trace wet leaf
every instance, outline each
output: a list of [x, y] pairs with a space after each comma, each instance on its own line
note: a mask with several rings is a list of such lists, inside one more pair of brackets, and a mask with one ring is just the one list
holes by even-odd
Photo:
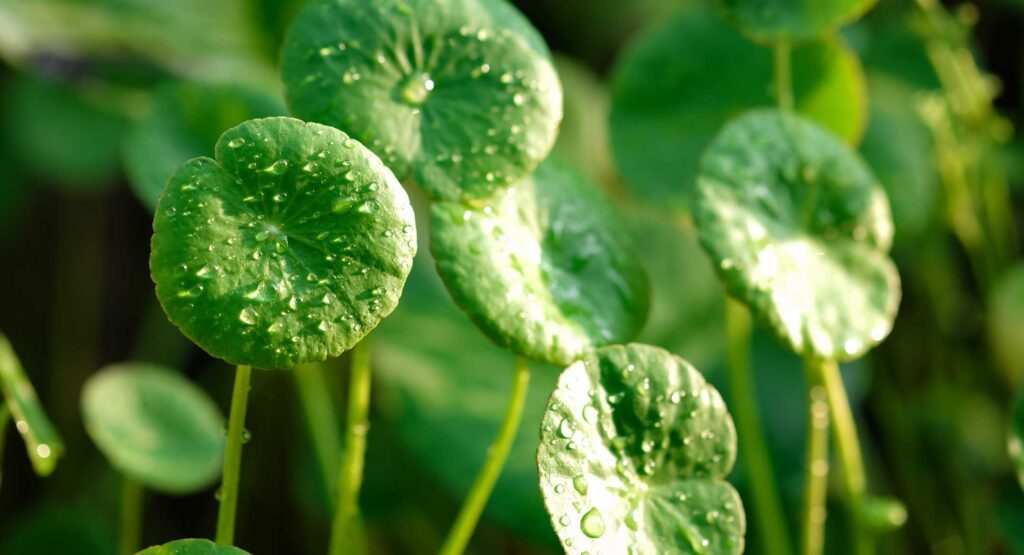
[[433, 197], [446, 200], [487, 198], [498, 189], [527, 176], [551, 150], [561, 116], [561, 90], [544, 43], [525, 18], [502, 0], [314, 0], [301, 12], [287, 37], [283, 52], [282, 73], [289, 105], [298, 117], [338, 127], [368, 144], [402, 180], [409, 175]]
[[729, 292], [749, 306], [755, 316], [785, 344], [802, 356], [841, 360], [856, 359], [888, 335], [899, 304], [900, 284], [898, 272], [887, 254], [892, 241], [893, 229], [886, 196], [860, 157], [823, 128], [803, 118], [773, 110], [757, 110], [737, 118], [718, 135], [703, 157], [694, 203], [694, 217], [701, 239]]
[[0, 387], [16, 429], [24, 440], [27, 452], [35, 473], [40, 476], [47, 476], [55, 470], [58, 459], [63, 455], [64, 447], [63, 442], [46, 414], [11, 345], [5, 336], [0, 332]]
[[161, 200], [155, 217], [151, 264], [157, 294], [170, 320], [202, 348], [230, 363], [272, 368], [321, 361], [351, 348], [395, 308], [416, 250], [415, 222], [407, 196], [391, 172], [366, 148], [337, 129], [288, 118], [252, 120], [226, 132], [216, 146], [217, 161], [199, 157], [178, 168]]
[[[686, 208], [696, 175], [700, 154], [727, 121], [745, 110], [776, 105], [772, 92], [773, 58], [771, 50], [749, 42], [716, 14], [693, 9], [633, 41], [617, 62], [612, 79], [611, 138], [616, 164], [634, 194], [661, 207]], [[867, 101], [863, 71], [856, 57], [839, 38], [827, 38], [792, 50], [795, 109], [855, 145], [863, 135], [867, 119]]]
[[125, 168], [135, 193], [149, 209], [154, 210], [169, 178], [180, 165], [195, 157], [212, 155], [217, 140], [224, 131], [249, 119], [285, 114], [286, 110], [281, 99], [259, 88], [237, 84], [182, 82], [166, 85], [157, 91], [147, 112], [135, 125], [125, 140], [124, 152]]
[[770, 42], [778, 40], [799, 41], [820, 36], [856, 19], [872, 7], [878, 0], [829, 0], [825, 2], [811, 2], [784, 0], [720, 0], [729, 15], [742, 30], [755, 39]]
[[160, 366], [143, 363], [128, 363], [106, 367], [89, 378], [82, 391], [82, 415], [86, 430], [95, 444], [115, 468], [149, 488], [168, 493], [185, 494], [204, 489], [216, 481], [220, 474], [224, 442], [224, 418], [216, 405], [204, 391], [174, 371]]
[[740, 496], [724, 478], [731, 471], [736, 455], [736, 440], [733, 422], [718, 392], [687, 362], [659, 348], [634, 344], [602, 348], [564, 370], [550, 399], [540, 432], [541, 441], [537, 456], [541, 488], [553, 526], [567, 553], [691, 553], [742, 554], [746, 524]]
[[645, 322], [648, 305], [647, 277], [629, 232], [599, 191], [577, 172], [561, 162], [545, 160], [534, 175], [478, 207], [452, 202], [438, 202], [432, 207], [431, 246], [440, 273], [454, 299], [492, 341], [524, 357], [565, 365], [596, 346], [630, 340]]
[[173, 541], [163, 545], [150, 547], [139, 552], [137, 555], [248, 555], [248, 552], [242, 550], [236, 547], [220, 545], [215, 544], [211, 541], [204, 539], [182, 539]]

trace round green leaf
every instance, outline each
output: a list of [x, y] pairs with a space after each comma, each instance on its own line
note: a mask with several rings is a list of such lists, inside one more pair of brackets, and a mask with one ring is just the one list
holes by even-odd
[[137, 553], [137, 555], [249, 555], [248, 552], [242, 550], [236, 547], [216, 544], [211, 541], [204, 539], [182, 539], [173, 541], [163, 545], [150, 547]]
[[743, 31], [757, 40], [772, 42], [780, 40], [799, 41], [820, 36], [858, 18], [872, 7], [878, 0], [830, 0], [823, 2], [815, 2], [792, 0], [720, 0], [726, 12]]
[[648, 306], [648, 280], [629, 232], [596, 188], [574, 170], [561, 163], [547, 159], [536, 173], [483, 205], [471, 206], [454, 202], [437, 202], [432, 208], [431, 247], [439, 271], [454, 299], [492, 341], [527, 358], [566, 365], [593, 347], [628, 340], [638, 332], [646, 318]]
[[215, 403], [198, 387], [174, 371], [160, 366], [142, 363], [127, 363], [108, 367], [93, 375], [85, 384], [82, 394], [82, 411], [85, 428], [93, 441], [114, 467], [149, 488], [168, 493], [191, 493], [206, 488], [218, 478], [221, 468], [224, 440], [223, 431], [224, 419]]
[[251, 120], [224, 133], [216, 147], [216, 161], [206, 158], [192, 159], [175, 172], [159, 204], [154, 223], [151, 264], [157, 294], [170, 320], [203, 349], [231, 363], [270, 368], [320, 361], [351, 348], [393, 310], [397, 303], [416, 250], [415, 223], [408, 197], [390, 171], [366, 148], [337, 129], [289, 118]]
[[339, 127], [366, 143], [402, 178], [411, 172], [416, 182], [435, 198], [446, 200], [487, 198], [498, 189], [528, 175], [551, 150], [561, 116], [561, 89], [542, 39], [522, 16], [502, 0], [314, 0], [301, 12], [287, 37], [283, 52], [282, 71], [290, 107], [298, 117]]
[[164, 86], [156, 92], [148, 112], [135, 126], [126, 138], [124, 153], [126, 171], [135, 192], [147, 207], [154, 210], [169, 178], [182, 163], [195, 157], [212, 155], [215, 143], [224, 131], [249, 119], [284, 114], [286, 109], [277, 97], [261, 89], [235, 84], [207, 83], [175, 83]]
[[657, 347], [634, 344], [602, 348], [564, 370], [549, 402], [540, 433], [541, 441], [537, 456], [542, 493], [555, 530], [567, 553], [691, 553], [740, 554], [743, 550], [746, 520], [739, 494], [723, 479], [731, 471], [736, 455], [736, 440], [733, 422], [718, 392], [687, 362]]
[[704, 248], [708, 251], [730, 293], [750, 306], [753, 314], [787, 345], [803, 356], [840, 360], [856, 359], [888, 335], [900, 301], [900, 282], [896, 268], [887, 255], [892, 239], [893, 229], [886, 196], [860, 157], [823, 128], [801, 117], [772, 110], [759, 110], [744, 115], [729, 124], [715, 139], [702, 160], [694, 204], [694, 216]]
[[[616, 65], [612, 79], [611, 136], [614, 156], [621, 174], [635, 195], [659, 205], [680, 208], [687, 207], [701, 152], [729, 119], [748, 109], [775, 105], [772, 94], [773, 56], [770, 50], [748, 42], [716, 14], [692, 10], [632, 42]], [[795, 107], [798, 112], [817, 121], [853, 145], [860, 141], [866, 124], [867, 112], [864, 73], [855, 55], [837, 38], [829, 38], [795, 48], [792, 53]]]

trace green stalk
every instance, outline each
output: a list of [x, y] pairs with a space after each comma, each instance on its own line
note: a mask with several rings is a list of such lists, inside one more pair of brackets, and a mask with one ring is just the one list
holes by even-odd
[[0, 484], [2, 484], [2, 474], [3, 466], [2, 464], [6, 432], [11, 416], [10, 411], [3, 399], [0, 397]]
[[847, 499], [851, 530], [854, 542], [854, 552], [858, 555], [870, 555], [873, 551], [870, 533], [863, 524], [862, 519], [863, 512], [862, 507], [866, 489], [866, 479], [861, 449], [859, 443], [855, 422], [838, 366], [833, 360], [821, 365], [828, 405], [834, 424], [832, 431], [838, 456], [843, 468], [843, 483]]
[[342, 555], [355, 527], [359, 512], [358, 499], [362, 481], [367, 436], [369, 425], [368, 415], [370, 400], [371, 372], [369, 340], [365, 339], [353, 348], [349, 373], [349, 388], [343, 459], [340, 465], [338, 480], [338, 495], [335, 515], [332, 525], [329, 550], [330, 555]]
[[220, 502], [215, 540], [218, 544], [233, 545], [239, 486], [245, 420], [250, 386], [251, 367], [239, 364], [236, 373], [229, 418], [228, 433], [219, 498]]
[[496, 437], [489, 449], [487, 458], [472, 487], [446, 539], [439, 552], [440, 555], [462, 555], [469, 541], [497, 481], [511, 449], [518, 430], [528, 390], [529, 378], [529, 368], [528, 361], [521, 357], [516, 357], [513, 384], [504, 420]]
[[121, 518], [119, 534], [119, 555], [132, 555], [138, 551], [141, 533], [144, 491], [141, 484], [126, 475], [122, 479], [121, 502]]
[[775, 94], [777, 103], [779, 108], [786, 111], [792, 110], [794, 106], [794, 98], [792, 84], [791, 55], [791, 48], [789, 43], [784, 40], [779, 40], [774, 47], [774, 64]]
[[750, 353], [751, 327], [750, 315], [746, 307], [731, 297], [727, 297], [726, 320], [728, 339], [728, 366], [733, 412], [741, 445], [741, 451], [749, 477], [752, 496], [764, 550], [768, 553], [783, 555], [793, 553], [784, 517], [785, 513], [775, 483], [775, 474], [760, 420], [760, 414], [754, 387]]
[[827, 485], [829, 466], [828, 446], [830, 419], [822, 367], [824, 361], [805, 359], [805, 366], [808, 390], [808, 429], [805, 465], [805, 483], [801, 518], [802, 526], [801, 555], [822, 555], [825, 537]]
[[336, 480], [338, 461], [341, 450], [337, 416], [329, 393], [330, 389], [325, 378], [323, 366], [318, 364], [298, 365], [294, 370], [298, 393], [311, 439], [321, 470], [324, 487], [333, 502], [337, 484]]

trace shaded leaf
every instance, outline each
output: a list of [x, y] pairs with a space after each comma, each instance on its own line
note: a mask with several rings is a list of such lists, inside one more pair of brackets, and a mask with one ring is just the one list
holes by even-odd
[[767, 42], [773, 42], [777, 40], [799, 41], [820, 36], [856, 19], [871, 8], [878, 0], [829, 0], [825, 2], [809, 2], [793, 0], [720, 0], [729, 15], [742, 30], [753, 38]]
[[220, 545], [215, 544], [211, 541], [204, 539], [183, 539], [173, 541], [163, 545], [150, 547], [139, 552], [137, 555], [248, 555], [248, 552], [242, 550], [236, 547]]
[[0, 333], [0, 387], [17, 430], [24, 441], [29, 458], [36, 474], [42, 476], [47, 476], [55, 470], [58, 458], [62, 456], [64, 451], [64, 444], [44, 410], [31, 383], [26, 376], [16, 355], [6, 336]]

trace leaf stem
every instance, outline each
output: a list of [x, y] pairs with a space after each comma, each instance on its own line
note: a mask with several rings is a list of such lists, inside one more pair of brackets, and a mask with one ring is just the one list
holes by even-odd
[[349, 372], [349, 386], [343, 457], [339, 468], [337, 505], [331, 531], [329, 551], [330, 555], [342, 555], [345, 551], [346, 542], [350, 537], [359, 512], [358, 499], [362, 481], [366, 446], [366, 437], [369, 427], [368, 415], [369, 411], [371, 380], [370, 345], [368, 338], [353, 347]]
[[791, 554], [792, 550], [779, 494], [775, 484], [775, 474], [760, 420], [760, 415], [754, 387], [750, 353], [751, 327], [750, 315], [745, 306], [731, 297], [726, 298], [726, 325], [728, 337], [728, 363], [730, 386], [738, 435], [742, 445], [741, 451], [750, 480], [750, 485], [762, 541], [765, 552], [780, 555]]
[[808, 393], [808, 426], [805, 465], [805, 481], [802, 514], [802, 526], [801, 555], [820, 555], [823, 551], [825, 535], [827, 480], [829, 469], [828, 447], [830, 419], [822, 367], [824, 361], [805, 359], [805, 365]]
[[333, 503], [337, 486], [338, 459], [341, 453], [341, 445], [335, 408], [329, 393], [330, 389], [324, 374], [324, 367], [319, 364], [298, 365], [294, 370], [298, 394], [310, 436], [321, 470], [324, 489], [328, 492], [328, 496]]
[[774, 47], [774, 75], [775, 95], [778, 106], [781, 110], [788, 111], [792, 110], [794, 106], [794, 101], [792, 81], [791, 56], [791, 46], [786, 40], [778, 40]]
[[119, 534], [119, 555], [132, 555], [137, 552], [140, 543], [144, 492], [140, 483], [125, 474], [122, 479], [121, 500], [121, 518]]
[[862, 519], [863, 513], [862, 508], [866, 487], [865, 470], [855, 422], [848, 398], [837, 363], [830, 361], [822, 364], [824, 383], [828, 405], [834, 424], [832, 428], [833, 439], [843, 470], [843, 483], [846, 494], [852, 535], [854, 542], [854, 552], [858, 555], [870, 555], [873, 551], [870, 533], [863, 524]]
[[220, 492], [220, 503], [215, 540], [217, 544], [232, 545], [234, 541], [234, 534], [238, 496], [245, 420], [251, 379], [251, 366], [238, 365], [236, 373], [229, 418], [228, 433]]
[[444, 543], [439, 551], [439, 555], [461, 555], [468, 543], [504, 466], [517, 434], [528, 390], [529, 378], [529, 365], [527, 360], [517, 356], [514, 369], [514, 378], [505, 417], [497, 436], [488, 451], [487, 458], [474, 483]]

